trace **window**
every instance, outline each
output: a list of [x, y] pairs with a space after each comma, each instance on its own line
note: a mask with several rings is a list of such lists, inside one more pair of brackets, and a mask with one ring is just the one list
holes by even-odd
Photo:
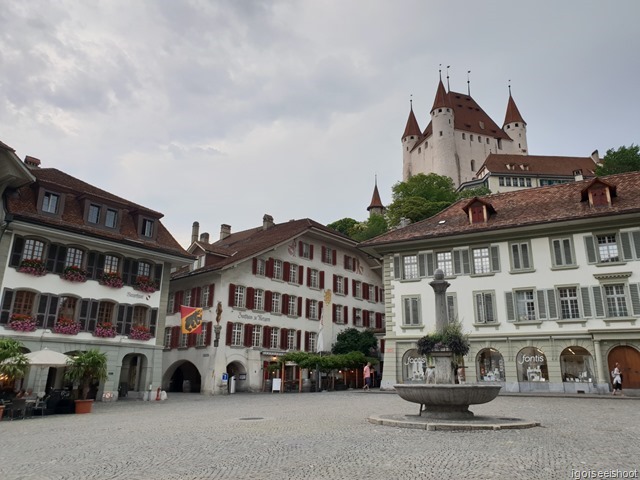
[[317, 340], [317, 333], [313, 332], [309, 332], [308, 339], [308, 351], [313, 352], [317, 351], [316, 350]]
[[182, 331], [180, 331], [179, 348], [187, 348], [188, 346], [188, 342], [189, 334], [182, 333]]
[[356, 269], [355, 260], [357, 260], [353, 257], [345, 255], [344, 258], [344, 268], [347, 270], [351, 271], [355, 271]]
[[207, 331], [210, 327], [210, 323], [206, 322], [202, 322], [201, 327], [201, 333], [197, 334], [196, 339], [196, 345], [197, 347], [201, 347], [206, 346], [205, 344], [207, 333]]
[[488, 292], [474, 292], [475, 308], [476, 318], [475, 316], [476, 323], [486, 323], [495, 322], [496, 318], [494, 309], [495, 301], [495, 292], [492, 291]]
[[32, 239], [27, 239], [24, 246], [22, 260], [27, 259], [42, 260], [44, 251], [44, 243], [40, 241]]
[[99, 222], [100, 216], [100, 210], [101, 210], [100, 206], [94, 204], [90, 204], [89, 209], [88, 215], [87, 219], [89, 223], [96, 224], [100, 223]]
[[628, 316], [628, 313], [626, 299], [624, 285], [622, 284], [613, 284], [609, 285], [604, 285], [607, 313], [608, 317], [624, 317]]
[[79, 300], [75, 297], [61, 296], [60, 301], [58, 313], [58, 318], [65, 318], [75, 320], [76, 316], [76, 308]]
[[472, 159], [470, 162], [470, 167], [472, 172], [475, 172], [475, 160]]
[[243, 286], [236, 286], [235, 288], [234, 301], [234, 307], [243, 308], [245, 307], [245, 287]]
[[287, 349], [290, 350], [295, 350], [296, 348], [296, 331], [292, 329], [291, 329], [287, 331]]
[[167, 307], [167, 313], [174, 313], [175, 311], [175, 293], [173, 292], [172, 291], [169, 295], [169, 297]]
[[334, 276], [335, 280], [335, 285], [334, 287], [335, 293], [343, 295], [345, 294], [345, 278], [341, 276]]
[[334, 323], [339, 324], [345, 324], [344, 317], [343, 313], [345, 308], [341, 305], [334, 304], [333, 311], [334, 318], [333, 319]]
[[213, 286], [211, 285], [202, 289], [202, 300], [201, 305], [204, 306], [209, 306], [213, 304], [211, 302], [210, 304], [210, 299], [209, 297]]
[[474, 274], [482, 274], [491, 273], [491, 266], [489, 249], [487, 246], [482, 248], [476, 248], [472, 249], [473, 265], [474, 270]]
[[524, 271], [532, 269], [530, 254], [530, 247], [528, 241], [523, 243], [514, 243], [510, 245], [511, 257], [511, 267], [512, 271]]
[[322, 262], [330, 264], [334, 264], [333, 260], [336, 254], [334, 249], [327, 247], [323, 247], [322, 251], [323, 253], [322, 258]]
[[17, 314], [31, 315], [33, 314], [35, 299], [36, 294], [34, 292], [21, 290], [15, 292], [15, 296], [12, 313]]
[[362, 309], [358, 308], [354, 308], [354, 318], [353, 320], [354, 326], [361, 327], [363, 326], [363, 318]]
[[98, 318], [97, 316], [98, 323], [112, 323], [113, 315], [115, 304], [112, 302], [106, 302], [104, 301], [99, 303], [98, 310]]
[[319, 288], [319, 271], [314, 269], [310, 269], [309, 272], [309, 287], [312, 288]]
[[43, 212], [55, 214], [58, 213], [59, 195], [48, 192], [44, 194], [43, 201], [42, 210]]
[[82, 250], [72, 247], [67, 248], [65, 263], [65, 267], [69, 267], [71, 266], [81, 268], [82, 266], [84, 252]]
[[436, 255], [436, 262], [437, 268], [442, 269], [446, 277], [447, 276], [453, 276], [453, 265], [452, 252], [438, 252]]
[[575, 262], [573, 254], [572, 239], [569, 237], [565, 238], [551, 239], [551, 244], [553, 265], [557, 267], [570, 266], [575, 265]]
[[142, 276], [151, 277], [151, 264], [146, 262], [139, 262], [137, 272], [136, 271], [137, 276]]
[[164, 333], [164, 340], [163, 345], [165, 349], [167, 349], [171, 348], [172, 328], [173, 327], [166, 327]]
[[147, 318], [148, 308], [143, 306], [134, 306], [133, 311], [133, 315], [132, 322], [133, 326], [147, 326]]
[[370, 285], [370, 283], [367, 288], [368, 288], [368, 294], [367, 299], [371, 301], [375, 301], [375, 290], [374, 285]]
[[118, 273], [119, 258], [111, 255], [105, 255], [104, 267], [103, 269], [105, 273]]
[[473, 141], [474, 140], [473, 135], [474, 134], [470, 134], [470, 141]]
[[300, 312], [298, 312], [298, 297], [292, 295], [288, 297], [288, 311], [289, 315], [295, 316], [299, 316]]
[[302, 258], [308, 259], [312, 259], [312, 253], [311, 245], [308, 243], [304, 242], [300, 242], [299, 249], [299, 256]]
[[270, 331], [270, 348], [277, 349], [279, 348], [279, 339], [280, 329], [278, 328], [271, 328]]
[[273, 273], [273, 278], [275, 279], [282, 280], [283, 276], [282, 261], [277, 259], [275, 259], [273, 265], [274, 268]]
[[262, 326], [258, 325], [253, 325], [252, 336], [252, 346], [255, 347], [260, 347], [262, 344]]
[[615, 234], [608, 235], [602, 235], [596, 236], [598, 249], [598, 253], [600, 262], [604, 263], [611, 262], [615, 262], [619, 261], [618, 249]]
[[402, 257], [403, 265], [403, 274], [402, 279], [415, 279], [419, 278], [418, 259], [417, 255], [407, 255]]
[[462, 136], [463, 141], [465, 138], [466, 140], [466, 135], [463, 131]]
[[264, 310], [264, 290], [259, 289], [255, 289], [254, 296], [254, 310]]
[[189, 289], [185, 291], [184, 292], [183, 305], [188, 306], [192, 305], [191, 304], [192, 291], [193, 290]]
[[359, 281], [354, 281], [353, 290], [353, 297], [361, 299], [362, 297], [362, 283]]
[[105, 226], [109, 227], [110, 228], [116, 228], [117, 224], [117, 211], [112, 209], [107, 209], [105, 219]]
[[289, 283], [293, 283], [297, 284], [298, 282], [298, 265], [296, 264], [291, 263], [289, 266]]
[[528, 187], [532, 187], [532, 182], [531, 178], [526, 178], [526, 186]]
[[318, 318], [318, 303], [314, 300], [309, 300], [309, 318], [313, 320], [317, 320]]
[[243, 324], [241, 323], [237, 323], [237, 322], [233, 324], [232, 332], [231, 345], [234, 346], [238, 346], [242, 345], [242, 340]]
[[499, 177], [499, 186], [504, 186], [505, 184], [505, 178], [503, 177]]
[[519, 180], [519, 185], [520, 187], [524, 187], [525, 185], [525, 179], [522, 177], [520, 177]]
[[517, 319], [521, 321], [536, 320], [536, 309], [534, 291], [532, 290], [521, 290], [515, 292], [516, 296], [516, 301]]
[[560, 299], [561, 319], [569, 319], [580, 318], [580, 313], [578, 304], [577, 287], [564, 287], [558, 289], [558, 294]]
[[257, 259], [256, 262], [256, 275], [263, 276], [265, 276], [266, 270], [266, 263], [264, 259]]
[[408, 326], [421, 324], [420, 307], [420, 297], [417, 296], [413, 297], [403, 297], [403, 324]]
[[272, 295], [272, 299], [271, 312], [274, 313], [281, 313], [281, 294], [273, 291]]
[[511, 177], [506, 177], [505, 180], [505, 185], [507, 186], [511, 186]]
[[154, 221], [149, 219], [144, 219], [142, 220], [142, 224], [141, 235], [142, 235], [146, 237], [152, 237], [153, 233]]

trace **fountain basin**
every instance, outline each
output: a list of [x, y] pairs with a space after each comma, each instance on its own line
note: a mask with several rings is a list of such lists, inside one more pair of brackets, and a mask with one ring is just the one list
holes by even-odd
[[[414, 403], [420, 404], [420, 415], [428, 418], [447, 419], [467, 419], [473, 417], [473, 413], [468, 410], [469, 405], [488, 403], [496, 398], [501, 389], [501, 385], [453, 384], [396, 384], [394, 387], [398, 395], [405, 400]], [[425, 410], [421, 410], [424, 404]]]

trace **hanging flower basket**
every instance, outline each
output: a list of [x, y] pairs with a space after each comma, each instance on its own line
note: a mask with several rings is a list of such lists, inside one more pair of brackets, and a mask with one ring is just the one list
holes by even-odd
[[109, 338], [113, 338], [116, 336], [116, 332], [115, 328], [112, 323], [108, 322], [104, 322], [97, 325], [92, 335], [96, 337]]
[[152, 336], [149, 329], [145, 326], [137, 326], [132, 326], [129, 336], [130, 339], [137, 340], [146, 341], [153, 337]]
[[134, 289], [147, 293], [153, 293], [158, 290], [158, 284], [148, 276], [137, 276], [135, 282], [133, 286]]
[[120, 275], [116, 273], [110, 273], [104, 272], [100, 280], [100, 283], [106, 286], [113, 288], [122, 288], [124, 284], [122, 279]]
[[31, 315], [23, 314], [12, 314], [10, 318], [9, 324], [10, 328], [16, 331], [27, 332], [32, 332], [36, 330], [37, 326], [36, 321]]
[[61, 276], [62, 279], [72, 282], [83, 283], [81, 282], [86, 282], [87, 276], [87, 272], [79, 267], [75, 266], [67, 266], [64, 270]]
[[42, 276], [46, 275], [46, 268], [45, 264], [42, 260], [36, 259], [25, 259], [21, 261], [18, 271], [24, 273], [29, 274], [35, 276]]
[[73, 319], [65, 317], [59, 317], [56, 322], [53, 328], [53, 333], [72, 335], [77, 335], [81, 328], [81, 324]]

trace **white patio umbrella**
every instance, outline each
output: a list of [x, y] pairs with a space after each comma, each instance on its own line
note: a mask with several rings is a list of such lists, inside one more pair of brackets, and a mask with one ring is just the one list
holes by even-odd
[[42, 350], [28, 353], [24, 355], [28, 360], [31, 366], [35, 366], [40, 367], [34, 383], [34, 390], [38, 392], [41, 397], [45, 392], [39, 392], [40, 386], [39, 381], [41, 381], [43, 369], [50, 367], [61, 367], [66, 366], [70, 357], [64, 354], [45, 348]]

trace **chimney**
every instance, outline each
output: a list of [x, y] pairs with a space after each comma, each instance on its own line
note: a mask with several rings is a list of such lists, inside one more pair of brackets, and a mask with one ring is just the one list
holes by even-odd
[[597, 164], [600, 164], [600, 159], [598, 150], [597, 149], [593, 151], [590, 156], [593, 161]]
[[578, 169], [573, 171], [573, 176], [574, 174], [575, 181], [580, 181], [584, 180], [583, 174], [581, 169]]
[[25, 158], [24, 163], [30, 168], [39, 168], [41, 163], [42, 162], [38, 159], [34, 157], [30, 156], [25, 156]]
[[220, 233], [220, 240], [222, 240], [226, 238], [231, 235], [231, 226], [226, 224], [222, 224], [221, 226]]
[[191, 242], [192, 244], [196, 242], [198, 240], [199, 232], [199, 224], [197, 221], [193, 223], [192, 227], [192, 231]]
[[263, 230], [267, 230], [269, 228], [273, 227], [275, 224], [272, 216], [267, 214], [266, 213], [263, 217]]
[[200, 241], [204, 243], [209, 243], [209, 233], [205, 232], [203, 232], [200, 236]]

